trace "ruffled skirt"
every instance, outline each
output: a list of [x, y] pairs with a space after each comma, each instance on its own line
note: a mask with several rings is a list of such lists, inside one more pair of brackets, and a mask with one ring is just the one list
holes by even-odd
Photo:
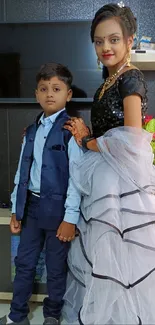
[[81, 161], [70, 165], [70, 173], [75, 184], [82, 193], [81, 216], [78, 226], [79, 234], [72, 243], [68, 258], [69, 269], [63, 314], [68, 323], [73, 323], [78, 319], [81, 324], [151, 324], [155, 324], [155, 170], [153, 164], [153, 156], [150, 144], [151, 135], [143, 130], [122, 127], [108, 131], [104, 136], [97, 139], [100, 152], [87, 152]]

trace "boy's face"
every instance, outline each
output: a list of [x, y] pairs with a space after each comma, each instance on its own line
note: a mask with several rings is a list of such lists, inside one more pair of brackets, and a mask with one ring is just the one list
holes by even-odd
[[59, 111], [65, 107], [66, 106], [66, 102], [70, 102], [72, 95], [72, 90], [68, 88], [66, 84], [55, 76], [48, 80], [45, 80], [41, 79], [38, 84], [36, 92], [36, 98], [38, 102], [40, 104], [44, 111], [46, 116], [49, 116]]

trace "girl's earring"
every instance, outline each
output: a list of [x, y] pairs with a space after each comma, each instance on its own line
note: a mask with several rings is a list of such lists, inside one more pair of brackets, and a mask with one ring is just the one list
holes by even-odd
[[100, 61], [97, 57], [97, 61], [98, 69], [101, 70]]
[[131, 51], [129, 47], [127, 55], [127, 66], [130, 67], [131, 65]]

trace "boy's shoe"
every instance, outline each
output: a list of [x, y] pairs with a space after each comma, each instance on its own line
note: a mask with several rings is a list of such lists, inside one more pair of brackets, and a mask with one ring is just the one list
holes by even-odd
[[[17, 323], [15, 322], [10, 323], [9, 325], [30, 325], [29, 319], [27, 317], [22, 321]], [[1, 318], [0, 319], [0, 325], [6, 325], [7, 323], [7, 317], [5, 316]]]
[[45, 319], [43, 325], [60, 325], [60, 320], [58, 320], [52, 317], [48, 317], [46, 318]]

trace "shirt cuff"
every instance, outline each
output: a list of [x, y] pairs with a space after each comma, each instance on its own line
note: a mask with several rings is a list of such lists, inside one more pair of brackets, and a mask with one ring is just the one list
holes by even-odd
[[11, 213], [14, 214], [16, 214], [16, 210], [15, 205], [12, 205]]
[[79, 221], [80, 213], [79, 212], [75, 213], [76, 212], [72, 213], [69, 213], [66, 211], [65, 215], [63, 220], [66, 222], [73, 224], [75, 224], [76, 225]]

